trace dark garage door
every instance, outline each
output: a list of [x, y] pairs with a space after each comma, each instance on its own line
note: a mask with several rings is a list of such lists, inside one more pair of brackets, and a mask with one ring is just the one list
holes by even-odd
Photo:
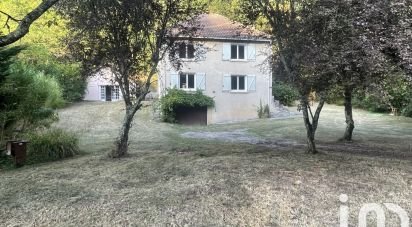
[[207, 107], [181, 107], [176, 109], [176, 119], [178, 123], [188, 125], [207, 125]]

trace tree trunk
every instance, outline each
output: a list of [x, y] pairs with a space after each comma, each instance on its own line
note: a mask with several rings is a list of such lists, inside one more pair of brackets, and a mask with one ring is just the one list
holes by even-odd
[[307, 101], [304, 105], [302, 102], [302, 107], [304, 123], [306, 128], [307, 142], [308, 147], [307, 148], [307, 153], [316, 154], [317, 152], [316, 146], [314, 138], [315, 138], [315, 133], [312, 126], [309, 115], [308, 108], [309, 103]]
[[316, 132], [321, 111], [323, 108], [325, 101], [323, 97], [321, 95], [320, 101], [316, 110], [315, 115], [313, 115], [308, 99], [308, 96], [301, 98], [301, 103], [303, 115], [304, 123], [306, 128], [307, 134], [306, 132], [307, 138], [307, 146], [308, 144], [307, 151], [309, 153], [314, 154], [318, 153], [316, 146], [315, 139]]
[[127, 107], [126, 108], [126, 112], [120, 132], [119, 136], [115, 142], [115, 144], [114, 142], [115, 147], [111, 152], [109, 155], [112, 158], [120, 158], [126, 155], [128, 151], [129, 132], [132, 126], [133, 119], [136, 112], [131, 110], [133, 108]]
[[345, 110], [346, 126], [346, 130], [343, 139], [347, 141], [352, 141], [353, 132], [355, 127], [354, 121], [353, 118], [352, 97], [352, 89], [350, 88], [346, 88], [344, 94], [344, 102]]

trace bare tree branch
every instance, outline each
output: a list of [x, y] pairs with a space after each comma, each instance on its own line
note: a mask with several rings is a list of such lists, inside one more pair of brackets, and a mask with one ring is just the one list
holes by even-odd
[[3, 47], [11, 44], [17, 41], [26, 35], [29, 31], [31, 24], [47, 11], [49, 9], [59, 1], [60, 0], [44, 0], [44, 1], [32, 11], [26, 15], [23, 19], [19, 20], [13, 17], [6, 13], [2, 12], [1, 13], [9, 17], [8, 18], [6, 22], [6, 27], [8, 27], [8, 23], [10, 19], [19, 23], [18, 27], [13, 31], [6, 35], [2, 36], [0, 36], [0, 47]]
[[11, 20], [16, 22], [18, 23], [22, 20], [17, 19], [9, 14], [5, 12], [0, 10], [0, 13], [5, 15], [6, 17], [7, 15], [6, 23], [5, 21], [4, 28], [7, 28], [9, 31], [10, 33], [10, 28], [9, 21]]

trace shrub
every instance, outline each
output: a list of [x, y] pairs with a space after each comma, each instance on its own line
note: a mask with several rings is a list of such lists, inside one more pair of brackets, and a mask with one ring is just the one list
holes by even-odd
[[412, 91], [411, 85], [412, 86], [411, 82], [407, 80], [405, 76], [401, 74], [393, 74], [385, 78], [377, 84], [370, 84], [366, 90], [362, 90], [358, 91], [354, 94], [354, 100], [353, 102], [354, 106], [369, 110], [375, 112], [388, 112], [392, 111], [396, 114], [400, 112], [407, 112], [407, 107], [411, 101]]
[[53, 121], [57, 119], [57, 115], [54, 109], [62, 106], [64, 102], [61, 89], [59, 84], [54, 78], [50, 77], [43, 73], [35, 70], [27, 65], [21, 63], [17, 58], [18, 50], [21, 50], [22, 48], [16, 50], [11, 48], [9, 49], [0, 49], [0, 59], [4, 59], [0, 66], [0, 102], [1, 106], [0, 117], [0, 140], [17, 135], [11, 135], [13, 131], [23, 132], [43, 127], [48, 127]]
[[264, 116], [267, 116], [265, 117], [270, 118], [270, 109], [268, 104], [267, 103], [264, 107], [264, 111], [262, 112], [264, 112]]
[[162, 111], [160, 101], [157, 99], [155, 99], [152, 103], [151, 107], [152, 107], [153, 120], [160, 121], [162, 118]]
[[214, 107], [214, 101], [212, 98], [205, 95], [200, 91], [196, 91], [195, 93], [189, 93], [182, 90], [176, 89], [168, 89], [167, 94], [160, 99], [161, 110], [162, 116], [162, 120], [166, 122], [175, 123], [176, 121], [175, 117], [176, 117], [175, 113], [178, 107]]
[[390, 111], [390, 109], [388, 105], [383, 102], [382, 98], [380, 98], [373, 94], [362, 94], [359, 92], [353, 95], [352, 103], [353, 107], [364, 109], [373, 112], [377, 112], [381, 113]]
[[412, 100], [411, 100], [408, 105], [403, 108], [401, 112], [402, 116], [408, 117], [412, 117]]
[[78, 138], [73, 134], [64, 131], [60, 129], [51, 129], [47, 131], [34, 134], [30, 134], [28, 137], [29, 141], [28, 148], [27, 160], [28, 164], [39, 163], [60, 160], [65, 158], [72, 157], [80, 153], [78, 142]]
[[9, 158], [11, 157], [6, 155], [6, 152], [2, 152], [0, 149], [0, 172], [3, 169], [10, 169], [14, 167], [14, 165], [11, 158]]
[[5, 97], [2, 101], [2, 105], [3, 109], [0, 113], [2, 120], [1, 130], [5, 132], [11, 129], [19, 129], [19, 131], [34, 129], [40, 127], [46, 127], [50, 125], [50, 123], [57, 119], [54, 109], [60, 107], [64, 104], [60, 87], [56, 80], [48, 77], [42, 73], [37, 72], [19, 64], [14, 64], [10, 69], [8, 74], [0, 87], [0, 96]]
[[55, 109], [63, 107], [65, 105], [65, 101], [62, 97], [62, 90], [59, 84], [55, 78], [48, 77], [46, 76], [42, 73], [37, 73], [34, 78], [34, 82], [32, 86], [32, 91], [38, 91], [37, 94], [41, 91], [46, 92], [46, 96], [44, 100], [44, 107], [46, 108], [50, 108]]
[[53, 78], [57, 81], [61, 88], [62, 97], [68, 102], [73, 102], [82, 100], [85, 91], [87, 86], [87, 80], [82, 76], [80, 64], [70, 61], [66, 59], [62, 59], [58, 58], [52, 54], [48, 48], [42, 45], [34, 45], [30, 46], [19, 55], [18, 63], [23, 66], [30, 70], [37, 72], [43, 72], [48, 78]]
[[340, 106], [344, 105], [344, 89], [340, 86], [333, 86], [328, 92], [326, 98], [326, 102], [329, 104], [335, 104]]
[[299, 99], [299, 92], [292, 86], [283, 82], [277, 81], [275, 81], [273, 87], [273, 95], [276, 100], [280, 101], [280, 103], [284, 105], [289, 106], [293, 105], [294, 101], [297, 101], [295, 100]]
[[257, 110], [258, 116], [260, 119], [265, 118], [270, 118], [270, 109], [268, 104], [264, 105], [262, 105], [262, 101], [261, 100]]

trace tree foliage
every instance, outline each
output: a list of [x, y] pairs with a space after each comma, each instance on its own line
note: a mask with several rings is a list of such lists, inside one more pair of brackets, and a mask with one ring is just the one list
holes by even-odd
[[24, 65], [27, 69], [43, 73], [48, 77], [54, 78], [59, 84], [62, 90], [62, 96], [66, 102], [70, 103], [82, 100], [87, 84], [86, 77], [82, 75], [81, 64], [66, 58], [61, 57], [57, 57], [52, 53], [48, 47], [41, 45], [33, 45], [29, 46], [18, 55], [18, 60], [20, 64]]
[[3, 69], [1, 75], [4, 79], [0, 86], [0, 124], [1, 136], [0, 140], [2, 141], [7, 137], [14, 137], [20, 133], [36, 129], [40, 127], [48, 127], [57, 117], [55, 109], [62, 106], [64, 102], [62, 98], [62, 94], [61, 89], [58, 83], [55, 79], [48, 77], [41, 73], [31, 70], [20, 64], [16, 60], [15, 56], [18, 52], [16, 47], [9, 49], [0, 49], [0, 59], [8, 59], [1, 64]]
[[[66, 50], [66, 45], [64, 41], [67, 34], [67, 21], [54, 9], [48, 9], [37, 19], [33, 23], [30, 27], [30, 32], [20, 39], [19, 38], [18, 44], [26, 46], [25, 50], [20, 53], [17, 60], [28, 69], [34, 71], [43, 73], [47, 76], [55, 78], [59, 83], [63, 90], [63, 98], [68, 102], [78, 101], [82, 99], [86, 86], [86, 82], [80, 71], [80, 65], [70, 59]], [[23, 18], [41, 4], [42, 0], [5, 0], [0, 2], [0, 10], [7, 14], [0, 14], [0, 24], [8, 24], [0, 29], [0, 33], [5, 34], [17, 29], [19, 25], [18, 21], [8, 20], [8, 15], [12, 14], [13, 18]]]
[[[5, 0], [7, 1], [2, 1], [2, 5], [0, 5], [0, 13], [2, 16], [0, 19], [4, 23], [4, 27], [8, 31], [0, 30], [0, 48], [11, 44], [19, 40], [29, 33], [32, 24], [50, 9], [54, 5], [60, 0], [45, 0], [25, 1], [25, 3], [20, 0], [16, 1], [12, 0]], [[22, 15], [15, 15], [13, 13], [25, 11]], [[14, 10], [10, 12], [6, 12], [6, 10]], [[29, 8], [31, 10], [26, 10]]]
[[[408, 60], [410, 66], [410, 34], [411, 4], [411, 0], [386, 1], [388, 0], [370, 1], [302, 0], [298, 1], [282, 0], [258, 0], [256, 1], [242, 1], [242, 7], [251, 24], [263, 16], [269, 24], [274, 43], [276, 72], [283, 74], [285, 79], [297, 87], [302, 96], [300, 108], [303, 112], [305, 125], [308, 133], [309, 152], [316, 152], [313, 140], [317, 127], [319, 114], [323, 105], [325, 93], [337, 84], [344, 88], [345, 106], [345, 113], [348, 127], [344, 137], [350, 139], [354, 127], [351, 102], [353, 89], [373, 83], [377, 83], [395, 69], [394, 64], [399, 66], [407, 72]], [[316, 91], [321, 97], [317, 110], [314, 115], [308, 103], [308, 98], [311, 91]]]

